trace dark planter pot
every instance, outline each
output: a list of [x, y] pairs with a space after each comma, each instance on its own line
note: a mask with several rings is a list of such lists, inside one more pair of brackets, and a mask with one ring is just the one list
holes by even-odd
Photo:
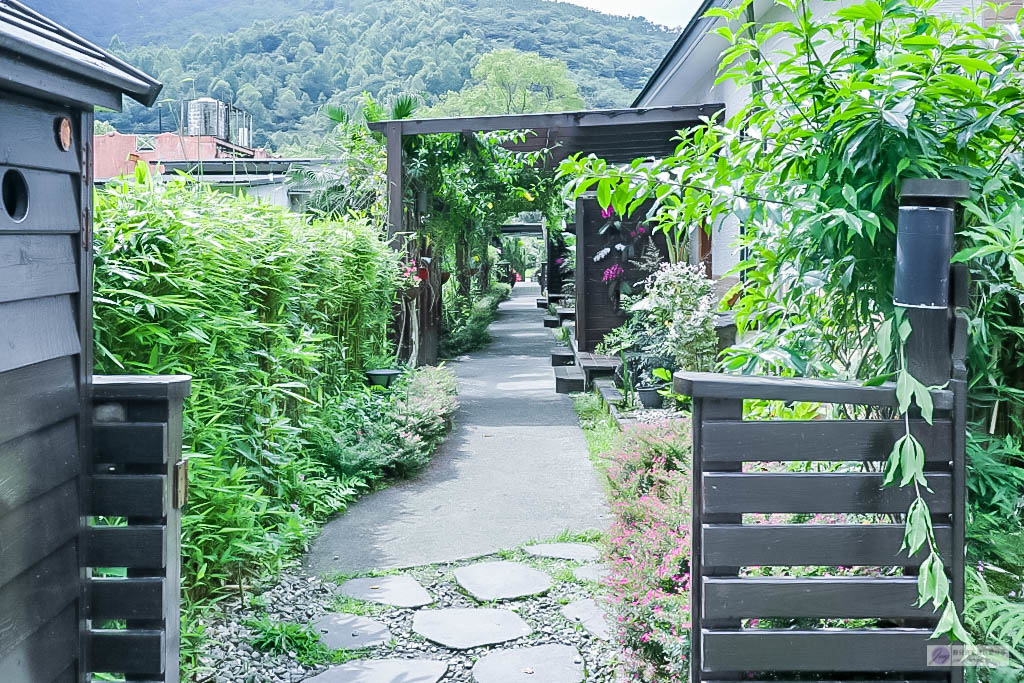
[[386, 387], [390, 387], [402, 374], [401, 370], [389, 369], [376, 369], [365, 372], [371, 385]]
[[663, 407], [663, 396], [659, 393], [660, 387], [639, 387], [637, 392], [641, 405], [647, 409], [657, 409]]

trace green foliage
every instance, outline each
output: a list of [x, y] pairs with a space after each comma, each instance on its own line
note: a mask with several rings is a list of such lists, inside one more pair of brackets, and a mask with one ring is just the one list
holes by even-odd
[[249, 640], [249, 644], [260, 651], [273, 655], [281, 655], [293, 657], [303, 666], [314, 666], [331, 663], [341, 663], [365, 656], [366, 650], [347, 651], [343, 650], [333, 651], [323, 644], [317, 631], [312, 625], [275, 621], [265, 616], [246, 621], [244, 625], [255, 633]]
[[446, 368], [426, 367], [420, 369], [390, 393], [367, 388], [326, 403], [321, 425], [315, 428], [311, 439], [321, 458], [334, 474], [343, 480], [351, 476], [371, 483], [388, 478], [407, 477], [422, 469], [452, 426], [452, 419], [457, 407], [454, 374]]
[[186, 406], [186, 451], [191, 460], [191, 503], [183, 522], [183, 566], [186, 593], [194, 600], [264, 570], [275, 570], [288, 552], [302, 546], [313, 522], [341, 509], [365, 483], [356, 477], [337, 477], [307, 446], [326, 404], [361, 382], [363, 368], [391, 355], [386, 336], [395, 269], [394, 258], [376, 235], [361, 222], [309, 223], [278, 209], [182, 181], [159, 184], [144, 179], [110, 184], [97, 194], [95, 299], [97, 372], [193, 375], [193, 393]]
[[474, 300], [456, 295], [446, 296], [442, 328], [442, 334], [439, 354], [445, 358], [450, 358], [481, 349], [493, 339], [487, 329], [496, 316], [499, 304], [510, 297], [511, 287], [506, 284], [500, 283], [492, 286], [487, 293]]
[[423, 115], [430, 117], [447, 117], [477, 115], [572, 111], [583, 109], [585, 104], [563, 61], [513, 49], [503, 49], [482, 55], [472, 71], [472, 76], [463, 89], [442, 94], [437, 104], [426, 110]]
[[[572, 159], [562, 171], [575, 177], [574, 192], [596, 187], [601, 203], [629, 213], [647, 199], [656, 200], [648, 217], [674, 238], [732, 215], [745, 225], [740, 242], [749, 256], [736, 270], [746, 276], [736, 308], [744, 343], [731, 349], [723, 365], [730, 369], [816, 376], [895, 378], [901, 415], [915, 404], [929, 421], [933, 410], [928, 389], [909, 374], [902, 348], [910, 327], [893, 314], [892, 297], [895, 226], [901, 181], [913, 177], [956, 177], [969, 181], [975, 201], [967, 202], [964, 228], [958, 235], [959, 259], [970, 262], [975, 283], [972, 306], [969, 401], [974, 418], [987, 417], [992, 428], [1009, 429], [1024, 413], [1017, 360], [1024, 349], [1021, 214], [1024, 180], [1018, 142], [1024, 134], [1024, 122], [1015, 114], [1024, 96], [1019, 33], [977, 22], [970, 16], [954, 18], [935, 13], [932, 0], [902, 0], [881, 4], [869, 0], [825, 15], [801, 0], [782, 0], [793, 18], [760, 26], [745, 23], [748, 2], [709, 13], [724, 20], [716, 32], [726, 40], [720, 79], [750, 90], [749, 103], [725, 122], [710, 122], [685, 136], [674, 157], [651, 165], [612, 169], [597, 159]], [[886, 468], [886, 482], [913, 485], [919, 494], [908, 515], [905, 544], [911, 552], [928, 551], [920, 576], [921, 596], [943, 610], [938, 632], [969, 640], [956, 618], [921, 488], [926, 486], [921, 445], [909, 433], [896, 444]]]
[[[105, 46], [116, 32], [131, 46], [112, 44], [116, 53], [165, 83], [163, 111], [164, 122], [178, 118], [177, 102], [194, 94], [223, 96], [254, 116], [256, 144], [277, 147], [305, 144], [326, 134], [334, 126], [317, 111], [328, 104], [347, 109], [357, 104], [364, 91], [382, 100], [403, 92], [421, 94], [430, 106], [446, 93], [464, 89], [480, 56], [498, 49], [514, 49], [569, 63], [571, 75], [589, 108], [626, 107], [677, 36], [646, 21], [600, 14], [568, 3], [527, 0], [389, 0], [300, 0], [296, 3], [276, 3], [265, 0], [221, 0], [216, 3], [190, 3], [186, 11], [170, 11], [163, 4], [130, 2], [131, 11], [118, 11], [127, 0], [90, 0], [90, 4], [62, 3], [50, 9], [71, 27], [92, 29], [91, 38]], [[122, 131], [156, 128], [159, 111], [128, 102], [123, 114], [106, 113], [101, 116]]]
[[717, 339], [713, 324], [714, 299], [710, 282], [704, 277], [702, 268], [681, 263], [664, 265], [645, 282], [644, 295], [627, 301], [627, 322], [607, 335], [600, 346], [599, 353], [624, 354], [626, 361], [625, 366], [639, 386], [651, 386], [653, 371], [657, 369], [698, 371], [711, 369], [715, 359]]

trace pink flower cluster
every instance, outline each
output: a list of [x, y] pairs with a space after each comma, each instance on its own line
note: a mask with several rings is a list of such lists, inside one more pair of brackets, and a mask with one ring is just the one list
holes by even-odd
[[688, 677], [689, 637], [690, 480], [688, 458], [690, 434], [687, 423], [677, 422], [669, 425], [639, 426], [629, 429], [622, 447], [608, 455], [614, 521], [610, 533], [609, 557], [612, 570], [607, 580], [619, 642], [625, 652], [622, 665], [629, 681], [686, 681]]
[[646, 228], [641, 226], [630, 232], [630, 236], [634, 238], [641, 237], [646, 234]]
[[612, 206], [607, 207], [602, 209], [601, 214], [602, 218], [607, 219], [614, 215], [614, 210]]
[[624, 269], [618, 264], [614, 264], [605, 270], [603, 275], [602, 282], [607, 284], [616, 280], [624, 276]]

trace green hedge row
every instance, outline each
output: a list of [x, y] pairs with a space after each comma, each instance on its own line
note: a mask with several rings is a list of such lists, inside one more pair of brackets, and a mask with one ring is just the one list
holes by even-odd
[[[282, 210], [186, 181], [156, 183], [141, 174], [137, 179], [115, 182], [96, 195], [95, 332], [97, 373], [192, 374], [194, 391], [186, 406], [186, 450], [191, 459], [191, 501], [183, 522], [183, 568], [185, 593], [193, 603], [218, 594], [218, 589], [279, 568], [288, 555], [303, 546], [316, 522], [343, 508], [371, 476], [368, 472], [344, 472], [323, 446], [348, 427], [331, 415], [342, 402], [377, 400], [362, 387], [363, 368], [392, 361], [386, 334], [395, 292], [396, 257], [370, 226], [358, 220], [311, 222]], [[378, 422], [391, 413], [376, 412]]]

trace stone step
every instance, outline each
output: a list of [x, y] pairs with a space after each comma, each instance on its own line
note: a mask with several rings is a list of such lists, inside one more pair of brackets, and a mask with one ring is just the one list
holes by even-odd
[[609, 378], [600, 378], [593, 381], [594, 388], [598, 391], [604, 401], [610, 405], [617, 405], [623, 401], [625, 397], [622, 392], [615, 384], [613, 379]]
[[581, 683], [584, 679], [584, 663], [579, 651], [572, 647], [563, 645], [550, 644], [538, 646], [494, 651], [480, 658], [473, 668], [474, 681], [478, 683]]
[[585, 391], [586, 385], [586, 377], [583, 371], [579, 368], [575, 366], [563, 366], [553, 368], [555, 375], [555, 385], [556, 393], [564, 394], [575, 393]]
[[544, 327], [549, 328], [557, 328], [561, 326], [559, 318], [556, 316], [546, 316], [543, 321]]
[[536, 304], [538, 309], [546, 309], [548, 305], [548, 299], [545, 297], [541, 297], [536, 299]]
[[563, 347], [559, 346], [552, 349], [551, 352], [551, 364], [553, 367], [574, 365], [575, 361], [575, 356], [571, 349], [567, 347]]
[[577, 354], [576, 363], [584, 373], [587, 388], [591, 387], [596, 379], [601, 378], [613, 378], [621, 365], [621, 359], [611, 356], [582, 352]]
[[502, 643], [530, 635], [534, 631], [518, 614], [509, 610], [490, 608], [449, 608], [435, 610], [425, 609], [416, 611], [413, 620], [413, 631], [431, 641], [448, 648], [461, 650]]
[[561, 324], [567, 321], [575, 321], [576, 317], [576, 312], [574, 308], [556, 308], [556, 314]]

